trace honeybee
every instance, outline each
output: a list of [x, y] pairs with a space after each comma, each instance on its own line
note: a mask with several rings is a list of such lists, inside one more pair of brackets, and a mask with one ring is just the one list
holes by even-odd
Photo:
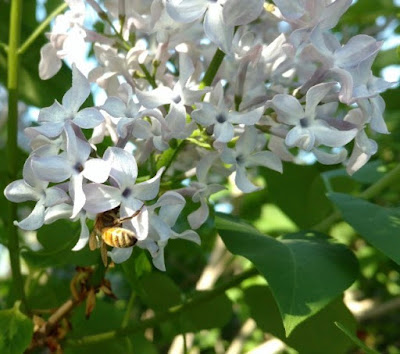
[[118, 215], [119, 207], [97, 214], [95, 221], [93, 230], [90, 235], [89, 242], [89, 248], [94, 251], [98, 246], [98, 238], [100, 241], [101, 257], [105, 266], [107, 266], [107, 245], [118, 248], [127, 248], [133, 246], [137, 243], [137, 237], [133, 231], [122, 227], [123, 222], [131, 219], [140, 213], [141, 209], [137, 211], [131, 216], [120, 218]]

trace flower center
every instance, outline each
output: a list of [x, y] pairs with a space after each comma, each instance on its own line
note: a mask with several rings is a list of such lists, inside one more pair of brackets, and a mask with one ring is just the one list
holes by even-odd
[[226, 118], [225, 114], [221, 113], [216, 116], [216, 121], [221, 124], [225, 122], [226, 122], [227, 119]]
[[122, 193], [122, 195], [124, 198], [128, 198], [131, 194], [132, 193], [131, 189], [127, 187], [127, 189], [126, 187]]
[[238, 165], [242, 164], [244, 161], [244, 156], [240, 154], [236, 156], [236, 161]]
[[73, 169], [78, 173], [81, 173], [82, 172], [84, 168], [82, 164], [79, 162], [78, 162], [74, 165]]
[[300, 120], [300, 126], [303, 128], [307, 128], [309, 126], [309, 122], [308, 122], [307, 118], [303, 118], [301, 119]]

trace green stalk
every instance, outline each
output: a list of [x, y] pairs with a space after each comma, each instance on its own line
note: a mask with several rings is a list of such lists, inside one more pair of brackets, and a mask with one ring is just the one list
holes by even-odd
[[153, 88], [153, 89], [157, 88], [157, 84], [154, 78], [147, 69], [145, 65], [143, 64], [139, 64], [139, 65], [143, 72], [147, 81], [148, 81]]
[[[7, 134], [7, 161], [8, 183], [17, 179], [18, 167], [18, 161], [17, 157], [18, 151], [17, 141], [18, 131], [18, 77], [19, 63], [18, 46], [20, 41], [20, 37], [22, 14], [22, 0], [12, 0], [10, 15], [10, 21], [7, 70], [8, 70], [7, 84], [8, 94], [8, 111]], [[26, 297], [24, 291], [24, 284], [21, 271], [19, 252], [19, 242], [17, 228], [13, 225], [13, 221], [17, 219], [17, 208], [15, 203], [8, 203], [8, 221], [7, 225], [8, 239], [8, 245], [12, 275], [13, 283], [15, 289], [16, 299], [21, 301], [22, 311], [27, 311]]]
[[211, 85], [214, 79], [225, 56], [225, 53], [218, 48], [214, 55], [206, 72], [202, 81], [199, 86], [200, 89]]
[[[364, 199], [370, 199], [376, 196], [380, 193], [386, 188], [393, 184], [396, 181], [400, 180], [400, 163], [395, 168], [386, 174], [380, 179], [373, 184], [360, 194], [358, 197]], [[320, 231], [327, 231], [333, 224], [341, 219], [341, 214], [339, 211], [335, 211], [330, 215], [319, 223], [312, 227], [313, 230]]]
[[20, 55], [26, 52], [26, 51], [35, 40], [45, 31], [47, 27], [53, 19], [54, 18], [61, 13], [68, 7], [68, 3], [63, 3], [54, 10], [34, 31], [25, 41], [20, 47], [18, 51], [19, 56]]
[[163, 322], [179, 317], [184, 312], [201, 304], [205, 303], [222, 294], [229, 289], [238, 286], [241, 282], [258, 274], [258, 271], [254, 268], [252, 268], [240, 274], [235, 276], [229, 281], [216, 287], [211, 291], [195, 296], [190, 300], [181, 305], [176, 306], [171, 308], [167, 311], [156, 315], [148, 319], [124, 328], [119, 329], [93, 335], [86, 336], [79, 339], [71, 339], [66, 341], [66, 345], [71, 346], [77, 346], [91, 344], [122, 337], [140, 332], [144, 330], [158, 325]]

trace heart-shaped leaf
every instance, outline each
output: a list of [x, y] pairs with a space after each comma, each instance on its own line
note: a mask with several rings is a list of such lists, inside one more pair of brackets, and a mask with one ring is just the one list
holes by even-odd
[[279, 240], [262, 234], [249, 225], [221, 216], [217, 216], [217, 228], [227, 248], [234, 254], [240, 255], [252, 261], [266, 279], [277, 303], [282, 317], [286, 335], [290, 334], [296, 326], [322, 309], [353, 283], [358, 274], [358, 264], [354, 254], [343, 245], [333, 243], [324, 235], [312, 232], [301, 232], [287, 235]]
[[379, 250], [398, 264], [400, 264], [400, 210], [392, 208], [385, 208], [346, 194], [332, 193], [328, 196], [337, 206], [341, 212], [344, 219], [366, 240]]

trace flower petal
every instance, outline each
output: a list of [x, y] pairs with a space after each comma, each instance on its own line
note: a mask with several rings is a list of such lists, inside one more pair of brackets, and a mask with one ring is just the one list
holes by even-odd
[[259, 121], [265, 110], [265, 108], [264, 107], [260, 107], [252, 111], [246, 112], [233, 112], [229, 113], [228, 118], [229, 116], [228, 120], [232, 123], [249, 125], [253, 125], [257, 123]]
[[30, 215], [21, 221], [20, 222], [14, 221], [14, 224], [24, 230], [37, 230], [43, 225], [44, 221], [45, 208], [43, 198], [36, 203], [36, 204]]
[[89, 159], [85, 164], [84, 169], [82, 172], [84, 177], [93, 182], [100, 183], [104, 183], [108, 178], [110, 173], [111, 167], [110, 161], [106, 161], [99, 158], [92, 158], [94, 159]]
[[71, 177], [72, 171], [72, 167], [68, 161], [65, 156], [57, 155], [59, 156], [53, 156], [39, 157], [33, 156], [32, 161], [32, 167], [37, 177], [42, 180], [45, 181], [56, 183], [62, 182], [66, 180]]
[[245, 168], [241, 166], [237, 166], [235, 180], [236, 185], [239, 189], [245, 193], [250, 193], [260, 189], [260, 187], [255, 186], [247, 177]]
[[84, 129], [89, 129], [94, 128], [99, 125], [104, 121], [104, 117], [103, 116], [99, 111], [99, 110], [93, 107], [89, 107], [91, 108], [85, 108], [77, 113], [74, 118], [73, 121], [75, 124]]
[[12, 202], [17, 203], [34, 200], [35, 202], [41, 198], [42, 194], [34, 188], [28, 185], [23, 179], [11, 182], [4, 190], [4, 194], [7, 199]]
[[87, 184], [83, 186], [83, 190], [86, 196], [86, 201], [84, 207], [85, 210], [90, 213], [95, 214], [110, 210], [120, 205], [121, 199], [121, 193], [119, 189], [114, 187], [94, 183], [92, 184]]
[[234, 135], [234, 129], [231, 123], [227, 122], [225, 122], [221, 124], [215, 124], [214, 129], [214, 133], [217, 141], [221, 142], [226, 143], [230, 142], [233, 139]]
[[135, 183], [137, 176], [138, 170], [136, 161], [133, 155], [122, 149], [117, 147], [109, 147], [104, 154], [104, 160], [111, 162], [111, 167], [110, 176], [116, 181], [118, 185], [121, 189], [126, 187], [131, 186]]
[[88, 242], [90, 233], [89, 234], [89, 230], [85, 221], [86, 217], [87, 216], [83, 215], [80, 218], [81, 230], [79, 239], [77, 243], [72, 249], [72, 251], [78, 251], [84, 248]]
[[159, 191], [160, 181], [163, 171], [164, 173], [165, 167], [162, 167], [162, 168], [158, 170], [157, 174], [152, 178], [144, 182], [137, 184], [132, 187], [132, 195], [136, 198], [140, 200], [150, 200], [154, 199], [157, 195]]
[[200, 201], [201, 204], [199, 208], [193, 212], [188, 215], [187, 219], [191, 228], [195, 230], [199, 228], [207, 219], [209, 215], [209, 208], [207, 202], [204, 198], [201, 198]]
[[109, 255], [113, 262], [117, 264], [125, 262], [131, 256], [133, 249], [133, 247], [128, 247], [130, 248], [113, 248], [113, 250], [108, 252], [108, 257]]
[[72, 175], [69, 185], [69, 192], [73, 201], [73, 209], [71, 217], [71, 219], [74, 219], [82, 209], [85, 204], [86, 198], [85, 194], [83, 191], [83, 176], [82, 174], [78, 174], [76, 175]]
[[86, 100], [90, 94], [90, 85], [88, 81], [84, 75], [80, 72], [74, 64], [72, 66], [72, 87], [65, 94], [62, 100], [63, 106], [71, 113], [76, 113], [82, 105]]
[[136, 94], [140, 102], [144, 107], [152, 109], [158, 107], [162, 105], [171, 103], [173, 100], [173, 91], [169, 87], [161, 86], [149, 92], [143, 91], [136, 89]]

